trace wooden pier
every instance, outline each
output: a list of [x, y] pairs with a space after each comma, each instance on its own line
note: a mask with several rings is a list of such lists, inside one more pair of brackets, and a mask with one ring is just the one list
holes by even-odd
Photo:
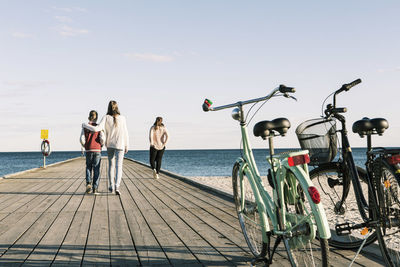
[[[85, 158], [77, 158], [66, 162], [13, 175], [0, 179], [0, 266], [167, 266], [250, 266], [252, 258], [242, 234], [236, 215], [232, 199], [211, 189], [191, 183], [182, 178], [164, 172], [158, 180], [153, 179], [150, 167], [125, 159], [123, 177], [120, 196], [108, 192], [107, 160], [103, 158], [101, 167], [99, 195], [85, 194]], [[379, 254], [372, 251], [377, 249], [373, 247], [359, 256], [353, 266], [383, 266]], [[348, 266], [355, 255], [355, 251], [346, 251], [331, 249], [331, 262], [333, 266]], [[286, 254], [281, 250], [274, 258], [274, 266], [287, 266], [287, 262], [279, 261]]]

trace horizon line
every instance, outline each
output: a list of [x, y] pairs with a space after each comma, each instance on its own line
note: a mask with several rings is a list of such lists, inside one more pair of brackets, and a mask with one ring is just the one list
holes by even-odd
[[[165, 151], [173, 151], [192, 150], [241, 150], [241, 148], [196, 148], [188, 149], [184, 148], [186, 149], [169, 149]], [[0, 151], [0, 153], [41, 153], [41, 151], [35, 151]], [[82, 153], [82, 151], [80, 150], [54, 150], [56, 151], [52, 151], [52, 153], [57, 152], [67, 152]], [[296, 149], [301, 150], [301, 148], [297, 147], [288, 147], [276, 148], [275, 146], [275, 149]], [[133, 150], [128, 150], [128, 153], [132, 151], [149, 151], [149, 149], [131, 149]], [[400, 147], [395, 147], [397, 146], [390, 147], [388, 146], [383, 148], [392, 149], [396, 149], [396, 148], [400, 149]], [[268, 150], [268, 147], [264, 148], [254, 148], [251, 150], [264, 150], [264, 149]], [[353, 147], [351, 148], [358, 149], [366, 149], [366, 147]], [[103, 150], [100, 152], [107, 152], [107, 150]], [[374, 147], [377, 148], [381, 148], [379, 147]]]

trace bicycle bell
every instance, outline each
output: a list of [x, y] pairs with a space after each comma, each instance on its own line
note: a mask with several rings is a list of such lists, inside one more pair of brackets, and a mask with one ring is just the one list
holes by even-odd
[[232, 110], [232, 114], [231, 115], [234, 120], [241, 120], [242, 114], [242, 113], [239, 108], [235, 108]]

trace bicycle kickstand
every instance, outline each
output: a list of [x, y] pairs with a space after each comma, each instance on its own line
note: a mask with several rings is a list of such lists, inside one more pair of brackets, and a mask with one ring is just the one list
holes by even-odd
[[359, 248], [354, 257], [352, 260], [352, 261], [349, 266], [350, 267], [352, 266], [358, 256], [365, 244], [368, 238], [371, 233], [371, 232], [367, 235], [366, 236]]
[[261, 266], [258, 264], [262, 263], [263, 264], [262, 266], [268, 267], [270, 265], [269, 260], [270, 259], [264, 258], [256, 258], [251, 261], [251, 267]]
[[278, 241], [275, 242], [274, 247], [271, 255], [270, 244], [271, 236], [271, 232], [267, 232], [268, 240], [268, 245], [267, 243], [268, 252], [267, 250], [268, 257], [266, 258], [256, 258], [251, 261], [251, 265], [252, 267], [256, 266], [261, 263], [263, 263], [263, 266], [270, 266], [271, 263], [272, 265], [272, 257], [274, 253], [277, 246]]

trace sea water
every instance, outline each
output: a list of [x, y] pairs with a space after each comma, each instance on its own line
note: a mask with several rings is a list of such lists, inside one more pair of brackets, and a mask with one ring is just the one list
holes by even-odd
[[[184, 176], [231, 176], [232, 167], [237, 158], [241, 156], [241, 151], [238, 149], [199, 150], [169, 150], [167, 149], [164, 154], [161, 168]], [[0, 152], [0, 177], [9, 174], [37, 167], [43, 166], [43, 155], [39, 152]], [[77, 157], [82, 157], [81, 151], [56, 151], [46, 158], [46, 165]], [[254, 149], [253, 153], [261, 175], [267, 175], [268, 164], [266, 158], [269, 152], [265, 149]], [[149, 164], [149, 150], [131, 150], [124, 156], [144, 163]], [[366, 158], [365, 154], [366, 148], [353, 148], [353, 156], [357, 165], [362, 166], [365, 164]], [[295, 149], [276, 149], [274, 153], [278, 153]], [[103, 156], [107, 155], [106, 151], [102, 151]]]

